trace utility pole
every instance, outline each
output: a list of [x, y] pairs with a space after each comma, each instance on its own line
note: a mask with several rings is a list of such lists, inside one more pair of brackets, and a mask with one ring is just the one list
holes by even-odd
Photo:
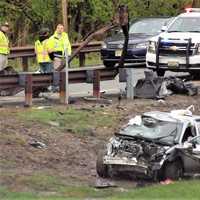
[[[66, 46], [64, 47], [65, 53], [65, 70], [64, 68], [65, 72], [65, 86], [64, 91], [65, 89], [65, 95], [63, 100], [62, 103], [67, 104], [69, 103], [69, 75], [68, 66], [69, 68], [68, 63], [68, 54]], [[64, 28], [65, 32], [68, 32], [68, 11], [67, 13], [68, 7], [68, 0], [62, 0], [62, 15]]]
[[68, 0], [62, 0], [62, 15], [64, 28], [67, 33], [68, 31]]

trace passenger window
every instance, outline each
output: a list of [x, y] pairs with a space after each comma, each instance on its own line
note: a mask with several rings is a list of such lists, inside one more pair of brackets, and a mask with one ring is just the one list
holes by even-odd
[[183, 143], [187, 141], [189, 140], [187, 139], [190, 139], [196, 136], [197, 135], [195, 127], [189, 127], [187, 128], [186, 128], [182, 141]]

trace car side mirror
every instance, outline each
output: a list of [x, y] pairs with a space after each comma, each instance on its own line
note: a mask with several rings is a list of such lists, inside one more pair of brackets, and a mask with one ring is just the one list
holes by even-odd
[[167, 30], [167, 26], [164, 25], [163, 27], [162, 25], [161, 32], [165, 32]]

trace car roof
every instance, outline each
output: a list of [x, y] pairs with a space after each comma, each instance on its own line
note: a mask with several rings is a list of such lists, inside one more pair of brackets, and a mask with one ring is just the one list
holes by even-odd
[[140, 21], [147, 20], [160, 19], [164, 19], [168, 20], [172, 18], [173, 17], [163, 16], [157, 16], [153, 17], [146, 17], [136, 18], [130, 21], [131, 26], [132, 24], [137, 22]]
[[189, 13], [183, 13], [178, 16], [179, 17], [184, 17], [189, 18], [192, 17], [190, 18], [195, 17], [200, 17], [200, 12], [191, 12]]
[[143, 116], [151, 117], [158, 120], [170, 122], [178, 122], [176, 121], [184, 123], [185, 122], [191, 122], [191, 120], [193, 120], [200, 121], [200, 116], [196, 115], [191, 115], [193, 116], [188, 115], [178, 114], [172, 114], [172, 112], [166, 112], [154, 111], [150, 111], [152, 112], [147, 112], [142, 115]]

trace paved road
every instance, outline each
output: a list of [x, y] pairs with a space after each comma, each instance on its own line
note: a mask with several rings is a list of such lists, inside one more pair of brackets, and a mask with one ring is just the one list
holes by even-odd
[[[109, 81], [105, 81], [101, 82], [101, 91], [105, 91], [107, 93], [119, 93], [120, 90], [124, 90], [126, 85], [126, 83], [119, 83], [119, 77], [117, 76], [115, 80]], [[92, 95], [92, 84], [73, 84], [75, 85], [70, 85], [70, 94], [74, 96], [81, 96], [88, 95]], [[141, 69], [136, 68], [138, 69], [134, 69], [135, 73], [135, 83], [136, 83], [138, 79], [144, 78], [144, 70], [147, 70], [143, 68]], [[166, 72], [166, 76], [173, 75], [177, 75], [177, 73], [171, 72]], [[185, 73], [181, 73], [182, 74], [187, 74]], [[180, 76], [180, 72], [179, 74]], [[81, 91], [80, 89], [81, 87]]]
[[[92, 95], [93, 86], [90, 84], [83, 83], [81, 84], [71, 84], [69, 87], [70, 96], [79, 97], [84, 96], [88, 96]], [[101, 89], [102, 93], [103, 91], [108, 94], [112, 93], [112, 94], [121, 92], [120, 91], [120, 90], [123, 91], [125, 90], [126, 83], [119, 83], [119, 77], [117, 76], [115, 80], [109, 81], [105, 81], [101, 82]], [[0, 103], [13, 102], [23, 102], [24, 100], [24, 93], [22, 92], [13, 97], [0, 97]], [[135, 82], [136, 84], [137, 80], [144, 77], [144, 70], [146, 69], [134, 69], [135, 73], [134, 78], [135, 76]], [[167, 72], [166, 75], [177, 75], [177, 73], [169, 72]], [[58, 98], [58, 95], [52, 95], [56, 98]]]

